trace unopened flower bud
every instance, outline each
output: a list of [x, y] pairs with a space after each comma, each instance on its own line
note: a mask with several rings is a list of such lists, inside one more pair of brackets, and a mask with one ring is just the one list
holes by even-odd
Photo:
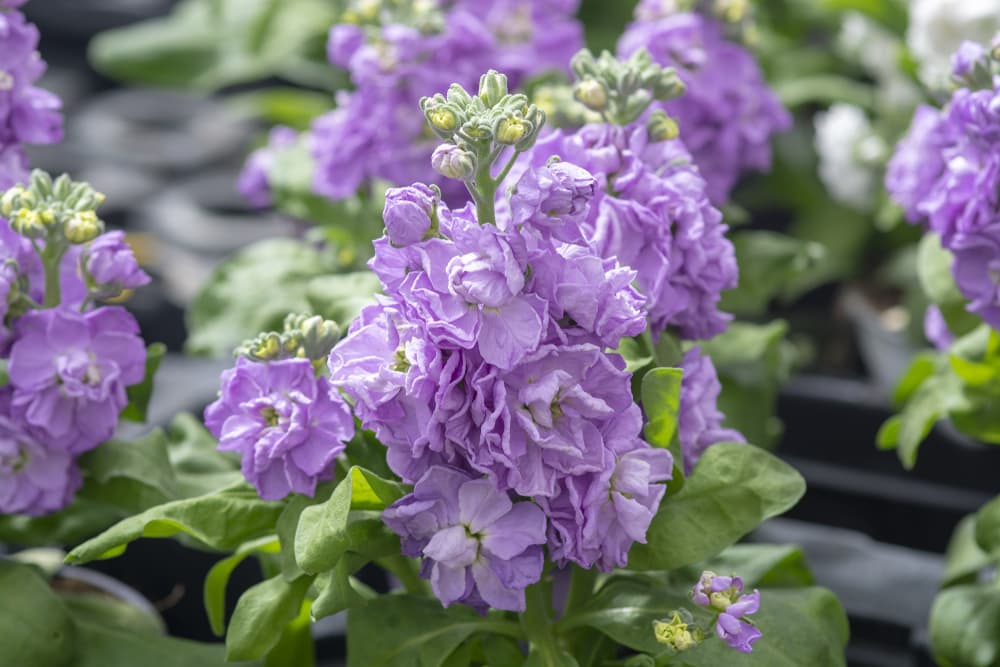
[[670, 68], [660, 69], [658, 65], [650, 65], [658, 70], [654, 75], [650, 77], [651, 90], [654, 98], [662, 101], [675, 98], [684, 94], [685, 90], [685, 85], [678, 75], [674, 68]]
[[0, 199], [0, 215], [6, 218], [10, 218], [18, 207], [15, 203], [25, 191], [22, 186], [15, 186], [6, 191]]
[[390, 242], [397, 247], [407, 246], [421, 241], [436, 232], [436, 212], [438, 193], [430, 187], [419, 183], [410, 186], [389, 189], [386, 193], [383, 217], [387, 236]]
[[589, 109], [595, 111], [601, 111], [606, 108], [608, 100], [607, 93], [604, 86], [596, 80], [592, 79], [585, 79], [578, 82], [574, 88], [574, 98]]
[[656, 110], [650, 114], [647, 123], [647, 131], [648, 137], [651, 142], [656, 142], [676, 139], [679, 135], [679, 128], [676, 121], [661, 110]]
[[487, 107], [493, 107], [508, 94], [507, 76], [494, 70], [489, 70], [486, 74], [482, 75], [480, 81], [478, 94], [481, 100], [485, 103]]
[[14, 212], [10, 222], [13, 229], [23, 236], [31, 238], [38, 238], [44, 235], [45, 231], [45, 224], [40, 213], [33, 209], [22, 207]]
[[302, 324], [301, 329], [302, 335], [301, 346], [304, 357], [313, 360], [321, 360], [326, 359], [332, 349], [340, 339], [340, 327], [335, 321], [327, 320], [318, 315], [307, 318]]
[[704, 639], [704, 634], [702, 630], [692, 624], [690, 613], [684, 610], [674, 612], [670, 621], [660, 620], [653, 621], [653, 628], [656, 641], [678, 652], [686, 651], [699, 645]]
[[448, 89], [446, 98], [448, 103], [453, 104], [464, 109], [472, 102], [472, 97], [460, 84], [454, 83]]
[[269, 332], [258, 336], [244, 343], [235, 353], [239, 356], [244, 356], [254, 361], [269, 361], [283, 358], [284, 354], [283, 343], [280, 335], [274, 332]]
[[74, 213], [66, 222], [64, 228], [65, 237], [72, 243], [77, 244], [85, 243], [94, 239], [102, 233], [104, 229], [103, 223], [92, 209]]
[[498, 123], [494, 134], [496, 142], [503, 145], [514, 145], [523, 139], [529, 130], [524, 120], [516, 116], [501, 119]]
[[450, 133], [456, 129], [458, 125], [458, 118], [454, 112], [445, 107], [441, 107], [428, 111], [427, 116], [428, 120], [434, 129], [444, 132]]
[[37, 193], [40, 197], [45, 198], [51, 196], [52, 192], [53, 183], [49, 174], [39, 169], [35, 169], [31, 171], [30, 180], [30, 189]]
[[452, 144], [442, 144], [436, 148], [432, 155], [431, 162], [434, 169], [445, 177], [464, 180], [471, 176], [475, 170], [475, 157], [472, 153]]

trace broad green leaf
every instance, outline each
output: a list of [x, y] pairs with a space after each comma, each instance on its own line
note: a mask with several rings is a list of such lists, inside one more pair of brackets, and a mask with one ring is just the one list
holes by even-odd
[[996, 632], [1000, 624], [1000, 589], [991, 585], [963, 585], [943, 589], [936, 598], [930, 613], [930, 637], [932, 650], [937, 663], [943, 667], [996, 667], [1000, 662], [1000, 633]]
[[975, 533], [976, 542], [982, 550], [1000, 558], [1000, 495], [979, 509], [976, 514]]
[[225, 550], [234, 550], [244, 543], [271, 533], [284, 505], [261, 500], [253, 489], [244, 483], [209, 495], [175, 501], [152, 508], [138, 515], [125, 519], [98, 536], [73, 549], [67, 557], [67, 562], [80, 563], [116, 556], [123, 552], [128, 544], [141, 537], [169, 537], [182, 533], [211, 548]]
[[235, 568], [249, 556], [258, 551], [270, 553], [278, 553], [281, 549], [279, 543], [269, 536], [240, 546], [233, 555], [218, 561], [209, 571], [205, 579], [203, 595], [205, 609], [213, 632], [218, 636], [223, 636], [225, 632], [226, 591], [229, 579]]
[[166, 627], [162, 618], [157, 614], [147, 613], [128, 603], [100, 592], [80, 593], [60, 591], [59, 598], [73, 618], [84, 618], [100, 619], [100, 624], [106, 628], [115, 628], [129, 633], [161, 635], [166, 634]]
[[190, 334], [186, 346], [190, 353], [221, 356], [228, 354], [243, 341], [263, 331], [280, 330], [284, 317], [291, 312], [312, 312], [312, 305], [307, 296], [307, 289], [313, 278], [335, 272], [338, 267], [334, 260], [321, 250], [302, 241], [290, 239], [273, 239], [252, 244], [234, 255], [217, 268], [200, 294], [196, 297], [187, 313], [187, 322]]
[[243, 479], [238, 455], [230, 452], [221, 452], [217, 450], [217, 441], [204, 427], [199, 419], [187, 413], [178, 414], [167, 428], [166, 434], [168, 442], [167, 451], [171, 466], [174, 471], [178, 493], [177, 499], [204, 495], [237, 483]]
[[120, 419], [138, 422], [145, 422], [149, 403], [153, 390], [154, 377], [166, 352], [166, 346], [161, 343], [153, 343], [147, 347], [144, 379], [139, 383], [127, 388], [128, 403], [120, 415]]
[[929, 378], [934, 374], [938, 363], [938, 355], [928, 352], [924, 352], [915, 356], [910, 365], [898, 382], [893, 394], [893, 402], [900, 406], [910, 399], [918, 388]]
[[805, 482], [795, 470], [774, 456], [754, 446], [735, 443], [719, 443], [707, 449], [687, 479], [681, 491], [663, 501], [647, 532], [647, 544], [634, 544], [629, 555], [629, 568], [636, 570], [670, 570], [714, 556], [758, 526], [764, 520], [787, 511], [800, 499], [805, 490]]
[[287, 624], [297, 617], [306, 594], [314, 578], [307, 575], [289, 583], [279, 575], [253, 586], [241, 596], [232, 617], [226, 639], [226, 658], [230, 661], [261, 659], [277, 645]]
[[778, 81], [774, 85], [775, 91], [785, 106], [791, 108], [817, 103], [845, 102], [868, 109], [873, 107], [875, 98], [874, 89], [870, 84], [861, 83], [850, 78], [832, 74], [824, 74]]
[[269, 651], [264, 661], [264, 667], [314, 667], [316, 659], [316, 653], [311, 631], [311, 602], [305, 598], [300, 607], [299, 614], [286, 625], [276, 646]]
[[693, 583], [705, 569], [725, 575], [739, 575], [747, 588], [760, 587], [781, 588], [785, 587], [808, 586], [815, 583], [800, 547], [792, 545], [752, 544], [735, 544], [716, 556], [695, 567], [684, 568], [680, 572], [672, 573], [674, 580], [685, 575]]
[[318, 593], [312, 607], [312, 618], [316, 620], [332, 615], [341, 611], [365, 605], [368, 601], [376, 596], [375, 592], [352, 576], [358, 563], [349, 563], [350, 558], [341, 558], [336, 567], [317, 576], [315, 586]]
[[475, 633], [494, 633], [517, 636], [521, 633], [517, 624], [503, 619], [495, 612], [482, 617], [467, 606], [456, 605], [446, 609], [435, 599], [405, 595], [392, 595], [375, 598], [365, 606], [349, 610], [347, 646], [348, 667], [441, 667], [456, 648]]
[[647, 441], [656, 447], [673, 449], [675, 456], [680, 456], [679, 446], [675, 443], [680, 409], [680, 396], [683, 371], [679, 368], [657, 368], [645, 373], [642, 382], [642, 407], [647, 419], [644, 434]]
[[74, 657], [80, 642], [70, 615], [48, 584], [34, 567], [9, 560], [0, 559], [0, 632], [0, 665], [40, 667], [75, 667]]
[[[738, 667], [742, 665], [765, 667], [838, 667], [844, 666], [844, 649], [848, 636], [847, 619], [835, 596], [826, 588], [761, 589], [761, 609], [752, 618], [763, 634], [750, 655], [738, 654], [711, 634], [702, 646], [683, 653], [683, 663], [692, 667]], [[656, 655], [664, 652], [665, 648], [656, 641], [653, 632], [653, 620], [669, 618], [674, 610], [688, 608], [702, 625], [706, 625], [713, 619], [710, 614], [692, 603], [686, 589], [653, 588], [646, 582], [617, 577], [609, 581], [585, 607], [559, 622], [560, 631], [589, 627], [632, 649]]]
[[824, 253], [824, 247], [816, 242], [800, 240], [777, 232], [755, 230], [738, 232], [731, 236], [740, 271], [739, 287], [723, 292], [720, 309], [744, 317], [758, 317], [765, 314], [768, 306], [774, 299], [788, 297], [790, 287], [798, 276], [817, 266]]
[[275, 86], [229, 96], [227, 101], [245, 115], [258, 117], [267, 125], [283, 125], [299, 130], [308, 130], [313, 119], [332, 108], [332, 100], [328, 94], [293, 87]]
[[345, 479], [341, 481], [326, 502], [308, 507], [302, 511], [295, 536], [295, 560], [305, 572], [319, 573], [333, 568], [345, 552], [379, 547], [385, 543], [385, 530], [377, 516], [371, 517], [365, 515], [366, 511], [380, 511], [405, 494], [403, 487], [397, 483], [383, 479], [362, 468], [352, 467]]
[[59, 544], [77, 544], [94, 536], [112, 525], [122, 517], [122, 512], [103, 503], [77, 497], [69, 507], [54, 513], [41, 517], [32, 517], [25, 515], [0, 515], [0, 542], [26, 547]]
[[972, 580], [982, 570], [994, 562], [994, 558], [982, 550], [976, 539], [976, 515], [968, 515], [959, 522], [952, 535], [946, 551], [945, 572], [942, 581], [942, 586], [950, 586], [968, 580]]
[[626, 372], [633, 373], [653, 363], [654, 358], [653, 351], [646, 346], [644, 340], [638, 337], [634, 338], [626, 337], [621, 340], [619, 347], [617, 351], [626, 362]]
[[717, 405], [726, 417], [725, 425], [734, 428], [750, 441], [761, 447], [770, 448], [781, 434], [782, 426], [775, 416], [779, 390], [789, 376], [797, 353], [792, 344], [784, 339], [789, 328], [784, 321], [778, 320], [765, 325], [735, 322], [724, 333], [701, 345], [703, 351], [711, 357], [716, 368], [722, 388]]
[[528, 657], [523, 664], [523, 667], [579, 667], [579, 663], [572, 655], [565, 651], [561, 651], [556, 655], [551, 655], [533, 652]]
[[[896, 444], [897, 454], [904, 467], [909, 470], [915, 465], [920, 444], [924, 441], [937, 421], [947, 415], [952, 410], [958, 409], [966, 404], [959, 378], [950, 373], [932, 375], [917, 388], [899, 414], [898, 440]], [[880, 442], [888, 442], [890, 433], [880, 434]]]
[[84, 497], [109, 504], [132, 513], [140, 512], [150, 507], [176, 499], [178, 495], [177, 483], [167, 454], [167, 440], [162, 430], [156, 429], [144, 437], [134, 441], [111, 440], [84, 455], [80, 460], [84, 474], [90, 482], [80, 495]]
[[322, 276], [314, 279], [308, 284], [306, 296], [314, 312], [336, 321], [346, 327], [364, 307], [374, 302], [374, 295], [381, 291], [381, 285], [376, 275], [369, 270], [356, 272]]

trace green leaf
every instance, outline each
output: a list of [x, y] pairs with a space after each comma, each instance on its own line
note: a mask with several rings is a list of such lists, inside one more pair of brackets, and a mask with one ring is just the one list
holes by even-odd
[[752, 544], [736, 544], [714, 557], [695, 567], [688, 567], [672, 575], [674, 579], [686, 577], [690, 581], [696, 581], [702, 572], [707, 570], [727, 575], [739, 575], [747, 588], [762, 587], [777, 588], [807, 586], [815, 583], [806, 561], [805, 556], [800, 547], [792, 545]]
[[[701, 646], [683, 653], [683, 663], [692, 667], [739, 667], [743, 665], [766, 667], [838, 667], [844, 666], [844, 649], [848, 636], [847, 619], [835, 596], [826, 588], [761, 589], [761, 609], [752, 618], [763, 634], [750, 655], [735, 652], [711, 634]], [[562, 632], [581, 627], [589, 627], [605, 634], [626, 647], [651, 654], [662, 654], [665, 648], [655, 640], [652, 627], [654, 620], [670, 617], [674, 610], [688, 608], [704, 626], [711, 621], [712, 615], [692, 603], [686, 589], [674, 589], [650, 586], [648, 582], [625, 578], [612, 578], [584, 608], [560, 621], [559, 628]]]
[[981, 549], [995, 557], [1000, 557], [1000, 495], [979, 509], [976, 514], [975, 533], [975, 539]]
[[145, 422], [149, 403], [153, 390], [154, 377], [166, 352], [166, 346], [161, 343], [153, 343], [147, 347], [144, 379], [140, 383], [127, 387], [127, 393], [128, 403], [120, 415], [120, 419], [137, 422]]
[[380, 511], [405, 494], [404, 488], [398, 483], [383, 479], [362, 468], [352, 467], [343, 481], [341, 481], [326, 502], [305, 508], [301, 513], [295, 538], [295, 560], [305, 572], [317, 573], [332, 569], [345, 552], [381, 548], [386, 543], [387, 535], [379, 519], [361, 514], [352, 516], [352, 512]]
[[824, 252], [823, 246], [815, 242], [802, 240], [776, 232], [754, 230], [734, 233], [732, 239], [741, 274], [738, 287], [723, 293], [720, 309], [744, 317], [757, 317], [765, 314], [769, 304], [777, 298], [787, 298], [794, 295], [790, 290], [798, 276], [818, 266]]
[[306, 598], [301, 604], [299, 614], [288, 623], [283, 630], [276, 646], [268, 652], [264, 662], [264, 667], [315, 667], [315, 647], [311, 632], [311, 602]]
[[530, 654], [523, 664], [523, 667], [579, 667], [579, 664], [573, 656], [565, 651], [560, 651], [559, 654], [554, 656], [538, 652], [534, 652]]
[[963, 585], [944, 589], [938, 595], [933, 603], [930, 615], [930, 637], [933, 653], [937, 663], [943, 667], [996, 667], [1000, 662], [1000, 633], [996, 632], [1000, 624], [1000, 590], [994, 586]]
[[376, 597], [363, 607], [352, 609], [348, 612], [348, 630], [347, 645], [348, 667], [441, 667], [458, 646], [477, 632], [493, 632], [505, 635], [519, 636], [519, 627], [494, 612], [484, 616], [477, 615], [470, 607], [456, 605], [446, 609], [435, 599], [402, 595]]
[[291, 239], [274, 239], [255, 243], [235, 254], [216, 269], [207, 284], [193, 302], [187, 313], [189, 336], [186, 346], [190, 353], [220, 356], [227, 355], [244, 340], [252, 337], [263, 331], [280, 330], [284, 317], [291, 312], [312, 312], [312, 303], [307, 296], [307, 289], [313, 278], [337, 271], [336, 262], [323, 251], [304, 242]]
[[680, 408], [680, 394], [683, 372], [681, 368], [656, 368], [646, 373], [643, 378], [641, 391], [642, 405], [647, 421], [644, 431], [645, 439], [655, 447], [672, 449], [675, 456], [680, 457], [679, 445], [675, 442]]
[[357, 272], [323, 276], [314, 279], [308, 284], [306, 296], [314, 312], [336, 321], [346, 327], [364, 307], [374, 302], [374, 295], [381, 291], [381, 285], [376, 275], [370, 271]]
[[312, 619], [317, 620], [338, 613], [344, 610], [366, 605], [368, 601], [376, 596], [375, 592], [352, 576], [359, 563], [349, 563], [350, 558], [341, 558], [336, 567], [317, 576], [315, 584], [318, 594], [312, 606]]
[[157, 429], [144, 437], [134, 441], [111, 440], [84, 455], [80, 460], [83, 471], [89, 483], [80, 496], [121, 508], [128, 513], [136, 513], [177, 498], [178, 494], [177, 483], [167, 454], [167, 440], [163, 432]]
[[328, 94], [292, 87], [276, 86], [230, 96], [227, 101], [247, 116], [258, 116], [266, 125], [283, 125], [302, 131], [310, 129], [312, 120], [331, 109], [332, 101]]
[[269, 553], [280, 553], [280, 544], [271, 537], [265, 537], [240, 546], [233, 555], [219, 561], [209, 570], [205, 580], [203, 595], [204, 604], [211, 628], [214, 634], [221, 637], [225, 632], [226, 591], [229, 579], [233, 571], [247, 557], [258, 551]]
[[102, 503], [78, 497], [69, 507], [54, 513], [41, 517], [32, 517], [25, 515], [0, 515], [0, 542], [26, 547], [59, 544], [75, 544], [94, 536], [113, 524], [122, 517], [121, 511]]
[[0, 643], [0, 664], [9, 666], [52, 667], [75, 667], [74, 659], [79, 641], [72, 621], [66, 609], [43, 578], [35, 568], [8, 560], [0, 559], [0, 625], [4, 639]]
[[905, 404], [913, 395], [922, 384], [934, 374], [938, 364], [938, 355], [931, 352], [924, 352], [915, 356], [910, 365], [898, 382], [893, 394], [893, 400], [895, 404], [900, 405]]
[[670, 570], [714, 556], [758, 526], [764, 520], [787, 511], [800, 499], [805, 490], [805, 482], [795, 470], [772, 455], [754, 446], [735, 443], [719, 443], [707, 449], [678, 493], [669, 497], [662, 503], [647, 532], [647, 544], [634, 544], [629, 555], [629, 568], [636, 570]]
[[230, 661], [261, 659], [277, 645], [287, 624], [298, 616], [304, 598], [314, 578], [306, 575], [290, 583], [279, 575], [253, 586], [241, 596], [234, 612], [226, 638], [226, 659]]
[[234, 550], [244, 543], [272, 533], [283, 506], [279, 503], [262, 501], [250, 486], [244, 483], [213, 494], [175, 501], [152, 508], [138, 515], [125, 519], [98, 536], [73, 549], [67, 557], [67, 562], [80, 563], [120, 555], [129, 543], [142, 537], [169, 537], [182, 533], [211, 548], [223, 550]]
[[994, 558], [982, 550], [976, 538], [976, 515], [968, 515], [959, 522], [952, 535], [946, 551], [945, 562], [945, 570], [942, 582], [942, 586], [950, 586], [959, 583], [970, 583], [979, 572], [994, 562]]
[[633, 373], [653, 363], [654, 359], [653, 351], [646, 346], [644, 340], [640, 337], [626, 337], [621, 340], [617, 351], [626, 362], [626, 372]]
[[735, 322], [724, 333], [701, 345], [703, 351], [711, 357], [718, 373], [722, 387], [717, 406], [726, 416], [725, 425], [742, 433], [749, 441], [769, 449], [781, 435], [782, 426], [775, 416], [779, 390], [790, 375], [796, 353], [793, 345], [784, 339], [789, 328], [784, 321], [778, 320], [765, 325]]

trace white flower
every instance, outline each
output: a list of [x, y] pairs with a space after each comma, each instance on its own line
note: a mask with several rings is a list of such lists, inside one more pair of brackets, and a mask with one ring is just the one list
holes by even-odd
[[920, 65], [920, 76], [924, 83], [932, 88], [945, 88], [949, 82], [951, 57], [963, 41], [968, 40], [988, 44], [1000, 28], [1000, 0], [912, 0], [910, 7], [910, 20], [906, 39], [910, 50]]
[[814, 121], [816, 134], [815, 142], [819, 160], [819, 175], [833, 199], [858, 210], [866, 211], [871, 209], [878, 182], [878, 171], [875, 166], [884, 156], [884, 142], [873, 131], [871, 124], [863, 110], [853, 105], [839, 103], [830, 107], [828, 111], [817, 114]]
[[864, 15], [857, 12], [846, 12], [836, 43], [839, 52], [845, 57], [856, 62], [868, 72], [878, 83], [875, 90], [879, 107], [886, 110], [905, 109], [907, 117], [921, 99], [923, 94], [909, 76], [900, 70], [900, 61], [903, 45], [901, 39]]

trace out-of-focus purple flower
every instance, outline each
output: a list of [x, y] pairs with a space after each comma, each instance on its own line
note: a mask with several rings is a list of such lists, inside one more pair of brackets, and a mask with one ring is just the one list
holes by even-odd
[[571, 243], [583, 243], [581, 223], [588, 217], [591, 202], [596, 192], [596, 179], [588, 171], [569, 162], [558, 161], [539, 168], [527, 170], [517, 183], [513, 194], [510, 199], [511, 218], [515, 225], [528, 224], [557, 239]]
[[952, 76], [957, 79], [961, 79], [970, 74], [977, 63], [986, 57], [986, 49], [978, 43], [970, 41], [964, 41], [953, 55], [951, 60]]
[[[0, 190], [4, 190], [19, 182], [25, 182], [27, 178], [27, 164], [21, 145], [26, 144], [50, 144], [62, 139], [62, 118], [59, 112], [62, 103], [54, 94], [33, 85], [45, 70], [45, 64], [36, 52], [39, 36], [37, 29], [26, 21], [18, 11], [0, 11]], [[8, 1], [6, 8], [18, 6]]]
[[903, 207], [907, 220], [914, 224], [924, 218], [920, 207], [924, 199], [932, 190], [935, 183], [945, 169], [945, 159], [942, 151], [951, 139], [942, 119], [940, 111], [927, 105], [921, 105], [916, 109], [908, 131], [897, 145], [886, 172], [885, 185], [890, 195]]
[[237, 189], [247, 200], [252, 206], [263, 208], [271, 205], [272, 199], [269, 177], [277, 153], [294, 145], [298, 140], [299, 134], [291, 128], [279, 125], [271, 129], [267, 145], [252, 152], [247, 159], [242, 169], [237, 182]]
[[387, 236], [390, 242], [397, 246], [407, 246], [421, 241], [430, 229], [438, 200], [438, 195], [429, 186], [420, 183], [409, 186], [389, 189], [386, 194], [386, 200], [383, 212], [383, 218]]
[[95, 447], [112, 435], [120, 412], [127, 403], [125, 388], [139, 382], [144, 378], [146, 353], [136, 320], [121, 307], [104, 307], [85, 313], [62, 307], [55, 309], [29, 311], [17, 321], [9, 365], [10, 384], [13, 389], [12, 408], [14, 415], [30, 426], [44, 432], [68, 452], [79, 453]]
[[939, 308], [935, 305], [929, 305], [925, 311], [924, 324], [924, 333], [926, 338], [930, 342], [939, 350], [943, 351], [948, 349], [954, 341], [954, 336], [950, 330], [946, 321]]
[[752, 644], [762, 636], [760, 630], [746, 621], [746, 617], [757, 612], [760, 606], [760, 592], [755, 589], [751, 594], [743, 594], [744, 586], [741, 577], [721, 576], [709, 571], [704, 571], [692, 592], [692, 601], [718, 613], [715, 626], [717, 635], [733, 649], [746, 653], [752, 652]]
[[963, 234], [955, 237], [952, 247], [954, 258], [952, 269], [957, 286], [964, 296], [969, 299], [968, 310], [974, 313], [995, 329], [1000, 329], [1000, 223], [996, 223], [973, 234]]
[[682, 358], [683, 375], [680, 398], [679, 435], [683, 456], [685, 474], [689, 474], [705, 450], [712, 445], [721, 442], [745, 442], [743, 435], [734, 429], [726, 428], [722, 425], [725, 415], [720, 412], [716, 404], [721, 388], [712, 359], [696, 347], [687, 351]]
[[447, 467], [432, 467], [417, 481], [411, 494], [399, 500], [383, 512], [384, 522], [402, 538], [404, 555], [424, 558], [423, 575], [430, 580], [435, 594], [446, 607], [457, 602], [512, 611], [525, 610], [524, 588], [540, 580], [544, 558], [540, 545], [545, 543], [546, 518], [540, 508], [530, 501], [512, 502], [508, 494], [498, 490], [489, 479], [471, 477], [466, 473]]
[[38, 516], [59, 510], [68, 505], [81, 483], [81, 477], [72, 454], [58, 447], [47, 446], [26, 428], [6, 416], [0, 416], [0, 514], [23, 514]]
[[325, 378], [317, 378], [311, 362], [306, 359], [290, 359], [259, 364], [240, 357], [235, 367], [223, 372], [221, 397], [205, 409], [205, 425], [219, 440], [219, 450], [241, 453], [243, 474], [257, 489], [260, 496], [268, 500], [279, 500], [292, 492], [313, 496], [318, 482], [333, 477], [332, 463], [354, 435], [354, 424], [349, 408]]
[[362, 27], [352, 24], [337, 24], [331, 28], [327, 44], [327, 58], [333, 64], [345, 69], [349, 68], [351, 59], [365, 43], [365, 34]]
[[131, 247], [125, 240], [124, 232], [117, 230], [103, 234], [89, 243], [83, 252], [81, 259], [88, 278], [93, 281], [99, 292], [111, 296], [117, 296], [124, 290], [137, 288], [150, 283], [151, 279], [138, 265]]
[[724, 204], [740, 176], [748, 170], [767, 170], [771, 162], [770, 138], [773, 134], [791, 127], [791, 117], [768, 86], [753, 55], [739, 45], [726, 39], [722, 24], [714, 18], [694, 13], [676, 13], [653, 19], [639, 19], [630, 25], [618, 43], [618, 55], [627, 57], [644, 47], [659, 65], [675, 67], [687, 90], [682, 96], [664, 103], [656, 103], [678, 122], [684, 143], [691, 152], [701, 174], [708, 183], [708, 193], [713, 203]]
[[549, 518], [548, 544], [551, 557], [557, 562], [573, 561], [584, 568], [597, 567], [606, 572], [626, 565], [628, 552], [634, 542], [645, 543], [647, 530], [666, 491], [665, 481], [671, 478], [673, 460], [669, 451], [650, 447], [638, 440], [636, 448], [618, 456], [601, 472], [583, 476], [566, 477], [561, 482], [560, 494], [552, 498], [537, 498]]

